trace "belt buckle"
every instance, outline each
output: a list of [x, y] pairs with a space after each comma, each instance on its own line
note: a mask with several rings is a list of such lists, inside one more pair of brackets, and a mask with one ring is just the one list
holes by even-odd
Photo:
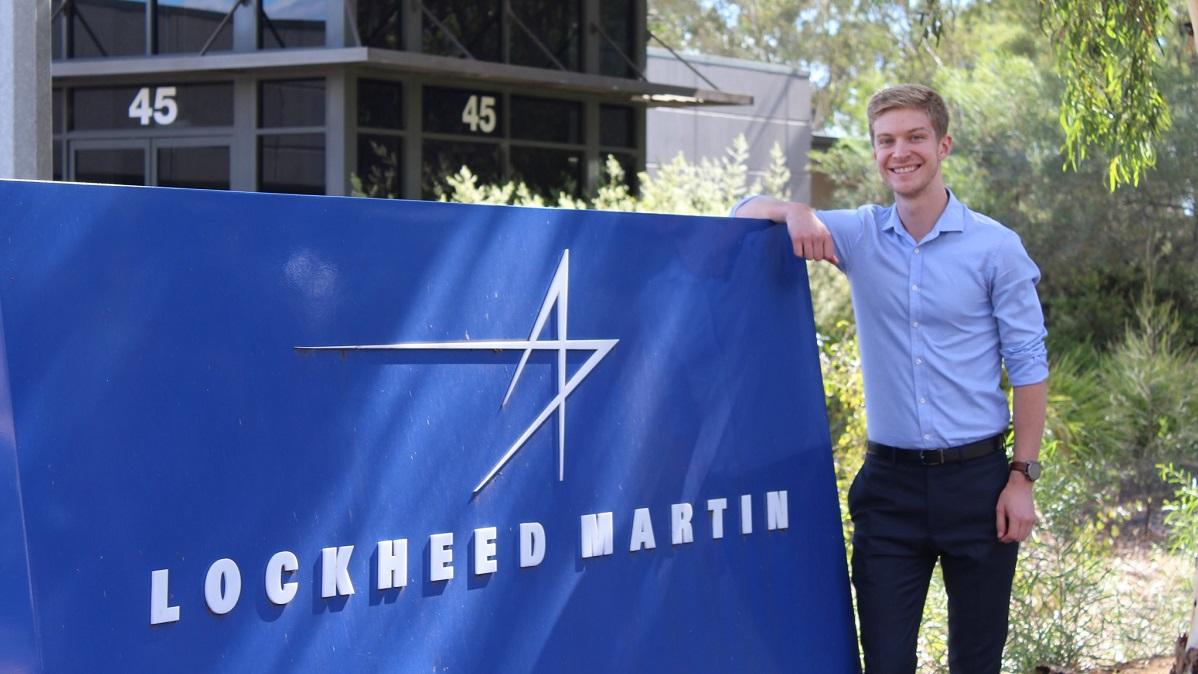
[[920, 464], [924, 466], [930, 466], [943, 465], [945, 462], [943, 449], [937, 449], [933, 450], [920, 450]]

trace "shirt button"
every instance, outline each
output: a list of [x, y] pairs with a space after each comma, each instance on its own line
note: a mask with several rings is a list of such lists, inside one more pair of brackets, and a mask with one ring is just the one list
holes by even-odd
[[919, 322], [917, 321], [912, 321], [912, 327], [917, 328], [919, 327]]
[[920, 287], [916, 284], [913, 284], [911, 287], [912, 291], [914, 291], [918, 292], [919, 288]]
[[918, 254], [920, 253], [920, 249], [918, 248], [914, 248], [913, 252], [915, 253], [913, 254]]
[[931, 440], [931, 437], [933, 437], [929, 434], [924, 434], [923, 437], [924, 440]]
[[916, 366], [924, 364], [922, 358], [916, 358], [914, 362]]
[[926, 404], [927, 401], [926, 398], [920, 398], [919, 401], [920, 404]]

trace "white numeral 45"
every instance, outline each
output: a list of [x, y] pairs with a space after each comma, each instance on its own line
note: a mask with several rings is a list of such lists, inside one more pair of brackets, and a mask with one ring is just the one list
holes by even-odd
[[497, 115], [494, 108], [496, 100], [493, 96], [483, 96], [471, 95], [468, 100], [461, 116], [461, 121], [469, 126], [471, 131], [481, 131], [489, 134], [495, 130], [497, 122]]
[[128, 117], [139, 119], [141, 126], [149, 125], [151, 119], [161, 125], [169, 125], [176, 121], [178, 114], [178, 105], [175, 99], [177, 88], [173, 87], [159, 87], [154, 89], [153, 103], [151, 107], [151, 90], [147, 87], [140, 88], [128, 108]]

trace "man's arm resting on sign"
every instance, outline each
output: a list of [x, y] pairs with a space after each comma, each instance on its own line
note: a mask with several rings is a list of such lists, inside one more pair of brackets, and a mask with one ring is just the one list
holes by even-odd
[[839, 265], [831, 232], [808, 205], [797, 202], [787, 202], [764, 196], [758, 196], [742, 204], [735, 213], [736, 217], [767, 219], [779, 223], [785, 223], [791, 240], [795, 255], [810, 260], [824, 260]]
[[[1038, 461], [1041, 440], [1045, 424], [1047, 400], [1047, 381], [1041, 383], [1013, 387], [1014, 450], [1014, 461]], [[1036, 520], [1033, 493], [1033, 484], [1021, 471], [1010, 471], [1007, 484], [1000, 495], [996, 508], [998, 538], [1004, 543], [1021, 542], [1027, 538]]]

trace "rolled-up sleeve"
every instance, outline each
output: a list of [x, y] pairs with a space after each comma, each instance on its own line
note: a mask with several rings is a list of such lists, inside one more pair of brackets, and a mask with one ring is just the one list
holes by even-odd
[[1045, 340], [1047, 335], [1041, 306], [1036, 290], [1036, 285], [1040, 279], [1040, 271], [1028, 255], [1017, 235], [1012, 232], [1004, 239], [993, 257], [992, 286], [993, 313], [998, 327], [1001, 353], [1010, 383], [1014, 386], [1037, 384], [1048, 378], [1048, 358]]
[[729, 216], [732, 217], [738, 217], [737, 214], [740, 208], [750, 201], [762, 195], [758, 194], [751, 194], [743, 197], [734, 204], [730, 211]]

